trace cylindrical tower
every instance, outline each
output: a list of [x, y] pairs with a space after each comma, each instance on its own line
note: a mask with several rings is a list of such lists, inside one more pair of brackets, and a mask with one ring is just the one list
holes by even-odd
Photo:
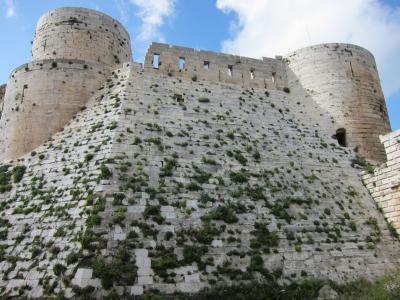
[[360, 154], [367, 159], [379, 162], [385, 161], [385, 153], [378, 136], [391, 131], [384, 96], [382, 91], [374, 57], [369, 51], [359, 46], [347, 44], [321, 44], [296, 51], [287, 56], [289, 87], [295, 92], [310, 96], [325, 113], [329, 114], [333, 121], [328, 125], [332, 135], [336, 137], [341, 145], [357, 148]]
[[0, 159], [13, 159], [29, 152], [50, 138], [53, 134], [62, 129], [85, 104], [111, 73], [111, 71], [123, 63], [131, 61], [130, 39], [128, 33], [119, 23], [108, 16], [92, 10], [79, 8], [61, 8], [47, 13], [40, 19], [33, 44], [32, 56], [30, 63], [22, 66], [13, 71], [8, 81], [0, 118]]
[[40, 18], [36, 28], [35, 37], [33, 41], [31, 61], [45, 59], [75, 59], [112, 66], [118, 65], [124, 62], [131, 61], [131, 48], [129, 34], [119, 22], [108, 16], [99, 12], [93, 10], [82, 8], [60, 8], [48, 12]]
[[31, 151], [51, 137], [55, 133], [63, 128], [83, 106], [86, 102], [105, 80], [108, 73], [101, 65], [87, 64], [83, 61], [73, 60], [42, 60], [21, 66], [12, 73], [8, 81], [2, 115], [0, 119], [1, 149], [0, 157], [4, 159], [13, 159]]

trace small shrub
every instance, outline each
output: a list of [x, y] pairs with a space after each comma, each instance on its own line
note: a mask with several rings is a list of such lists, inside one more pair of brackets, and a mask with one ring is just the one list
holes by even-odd
[[75, 263], [78, 262], [79, 258], [79, 254], [75, 252], [71, 252], [66, 258], [66, 261], [67, 265], [70, 265]]
[[264, 268], [264, 262], [261, 256], [257, 254], [258, 255], [252, 255], [249, 267], [249, 271], [255, 271], [262, 272], [262, 271]]
[[91, 153], [87, 153], [84, 158], [84, 161], [87, 162], [88, 162], [92, 160], [94, 156], [95, 155]]
[[156, 271], [165, 271], [166, 269], [170, 269], [175, 268], [179, 266], [176, 255], [175, 254], [172, 254], [168, 255], [163, 255], [163, 256], [152, 259], [151, 264], [152, 269]]
[[388, 222], [388, 228], [391, 235], [393, 237], [397, 239], [399, 239], [399, 233], [398, 233], [396, 228], [394, 226], [392, 222]]
[[234, 158], [241, 164], [245, 166], [247, 164], [247, 160], [239, 151], [235, 151]]
[[276, 231], [270, 232], [267, 227], [267, 224], [255, 223], [255, 230], [250, 233], [256, 237], [250, 241], [250, 247], [254, 249], [258, 249], [262, 248], [267, 250], [270, 247], [275, 247], [279, 245], [279, 237], [277, 232]]
[[14, 184], [15, 183], [20, 182], [25, 174], [26, 168], [25, 166], [15, 166], [12, 171], [13, 177]]
[[114, 224], [122, 224], [122, 223], [125, 219], [125, 213], [126, 209], [122, 208], [121, 208], [114, 212], [114, 213], [112, 217], [112, 220]]
[[350, 223], [350, 227], [352, 231], [356, 231], [357, 229], [356, 222], [355, 221], [351, 221]]
[[210, 101], [210, 99], [206, 97], [201, 97], [197, 100], [201, 103], [209, 103]]
[[144, 217], [147, 218], [151, 216], [156, 216], [161, 214], [160, 206], [158, 205], [151, 206], [150, 204], [150, 206], [146, 206], [144, 213]]
[[175, 167], [177, 163], [178, 162], [174, 159], [169, 159], [171, 160], [167, 160], [164, 166], [160, 168], [160, 177], [163, 177], [172, 176], [173, 172], [173, 170]]
[[119, 193], [114, 193], [113, 196], [113, 204], [114, 206], [121, 205], [122, 205], [122, 199], [123, 201], [126, 197], [124, 193], [118, 192]]
[[242, 168], [240, 172], [231, 172], [230, 174], [230, 178], [232, 182], [237, 183], [244, 183], [248, 181], [249, 177], [249, 175], [247, 171], [243, 169]]
[[198, 191], [203, 189], [200, 186], [193, 182], [192, 182], [190, 183], [187, 185], [186, 184], [186, 189], [190, 191]]
[[67, 269], [64, 265], [58, 263], [54, 265], [53, 270], [54, 274], [57, 276], [59, 276], [64, 273]]
[[86, 222], [86, 225], [90, 228], [101, 224], [101, 217], [97, 214], [93, 214], [89, 216]]
[[193, 262], [201, 262], [201, 258], [207, 251], [207, 247], [205, 246], [201, 247], [197, 246], [193, 246], [185, 245], [183, 249], [183, 257], [184, 255], [183, 263], [186, 264], [190, 264]]
[[107, 128], [111, 130], [113, 130], [113, 129], [117, 128], [118, 124], [116, 121], [112, 121], [111, 123]]
[[101, 172], [100, 176], [98, 177], [101, 179], [106, 180], [111, 178], [112, 177], [112, 173], [108, 167], [103, 163], [102, 163], [100, 168]]
[[217, 164], [216, 161], [207, 157], [203, 156], [202, 159], [202, 161], [204, 164], [215, 165]]
[[220, 206], [218, 207], [212, 211], [210, 213], [206, 218], [216, 220], [221, 220], [229, 224], [238, 222], [238, 219], [233, 209], [227, 206]]
[[162, 145], [160, 144], [162, 143], [160, 138], [159, 137], [156, 137], [152, 138], [146, 139], [146, 143], [147, 142], [154, 144], [158, 146]]

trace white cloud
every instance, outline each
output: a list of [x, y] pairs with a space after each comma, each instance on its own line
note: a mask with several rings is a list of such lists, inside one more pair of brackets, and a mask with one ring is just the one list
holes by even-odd
[[129, 3], [124, 0], [115, 0], [115, 4], [118, 11], [120, 15], [121, 21], [124, 23], [128, 22], [129, 18], [128, 13], [129, 15]]
[[140, 32], [137, 38], [138, 41], [148, 41], [153, 40], [163, 41], [163, 38], [159, 31], [160, 27], [164, 24], [166, 18], [172, 16], [174, 12], [175, 6], [175, 0], [130, 0], [130, 2], [138, 7], [137, 15], [141, 18], [142, 24]]
[[9, 18], [13, 17], [15, 14], [15, 5], [14, 0], [5, 0], [6, 4], [6, 16]]
[[377, 0], [282, 0], [278, 1], [268, 0], [217, 0], [217, 7], [225, 12], [233, 12], [237, 14], [238, 18], [232, 25], [234, 35], [232, 39], [223, 42], [222, 49], [226, 52], [254, 57], [281, 55], [312, 44], [332, 42], [340, 42], [357, 44], [366, 48], [374, 54], [379, 68], [385, 94], [389, 96], [400, 89], [400, 5], [396, 8], [390, 7]]

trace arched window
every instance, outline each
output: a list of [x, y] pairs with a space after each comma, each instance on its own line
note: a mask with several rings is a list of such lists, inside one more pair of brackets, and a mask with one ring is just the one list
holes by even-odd
[[341, 128], [336, 131], [336, 133], [335, 137], [338, 141], [339, 145], [345, 147], [347, 146], [346, 135], [346, 129], [342, 128]]

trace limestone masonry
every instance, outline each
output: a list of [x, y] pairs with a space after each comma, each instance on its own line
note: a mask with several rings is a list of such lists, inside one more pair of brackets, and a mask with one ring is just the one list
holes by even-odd
[[193, 294], [207, 288], [213, 289], [243, 283], [275, 281], [284, 284], [314, 277], [342, 282], [362, 277], [372, 279], [400, 265], [400, 244], [396, 230], [400, 228], [400, 132], [392, 133], [374, 57], [367, 49], [347, 44], [325, 44], [303, 48], [284, 57], [256, 59], [157, 43], [150, 45], [143, 65], [133, 62], [129, 34], [120, 23], [101, 13], [84, 8], [60, 8], [47, 13], [38, 21], [30, 62], [12, 71], [6, 86], [0, 86], [0, 212], [0, 297], [35, 298], [58, 296], [114, 299], [142, 295], [156, 290], [167, 295], [176, 292]]
[[396, 228], [400, 229], [400, 132], [399, 130], [381, 137], [381, 141], [384, 145], [387, 157], [387, 162], [372, 172], [363, 174], [363, 179], [367, 187], [389, 221], [393, 223]]

